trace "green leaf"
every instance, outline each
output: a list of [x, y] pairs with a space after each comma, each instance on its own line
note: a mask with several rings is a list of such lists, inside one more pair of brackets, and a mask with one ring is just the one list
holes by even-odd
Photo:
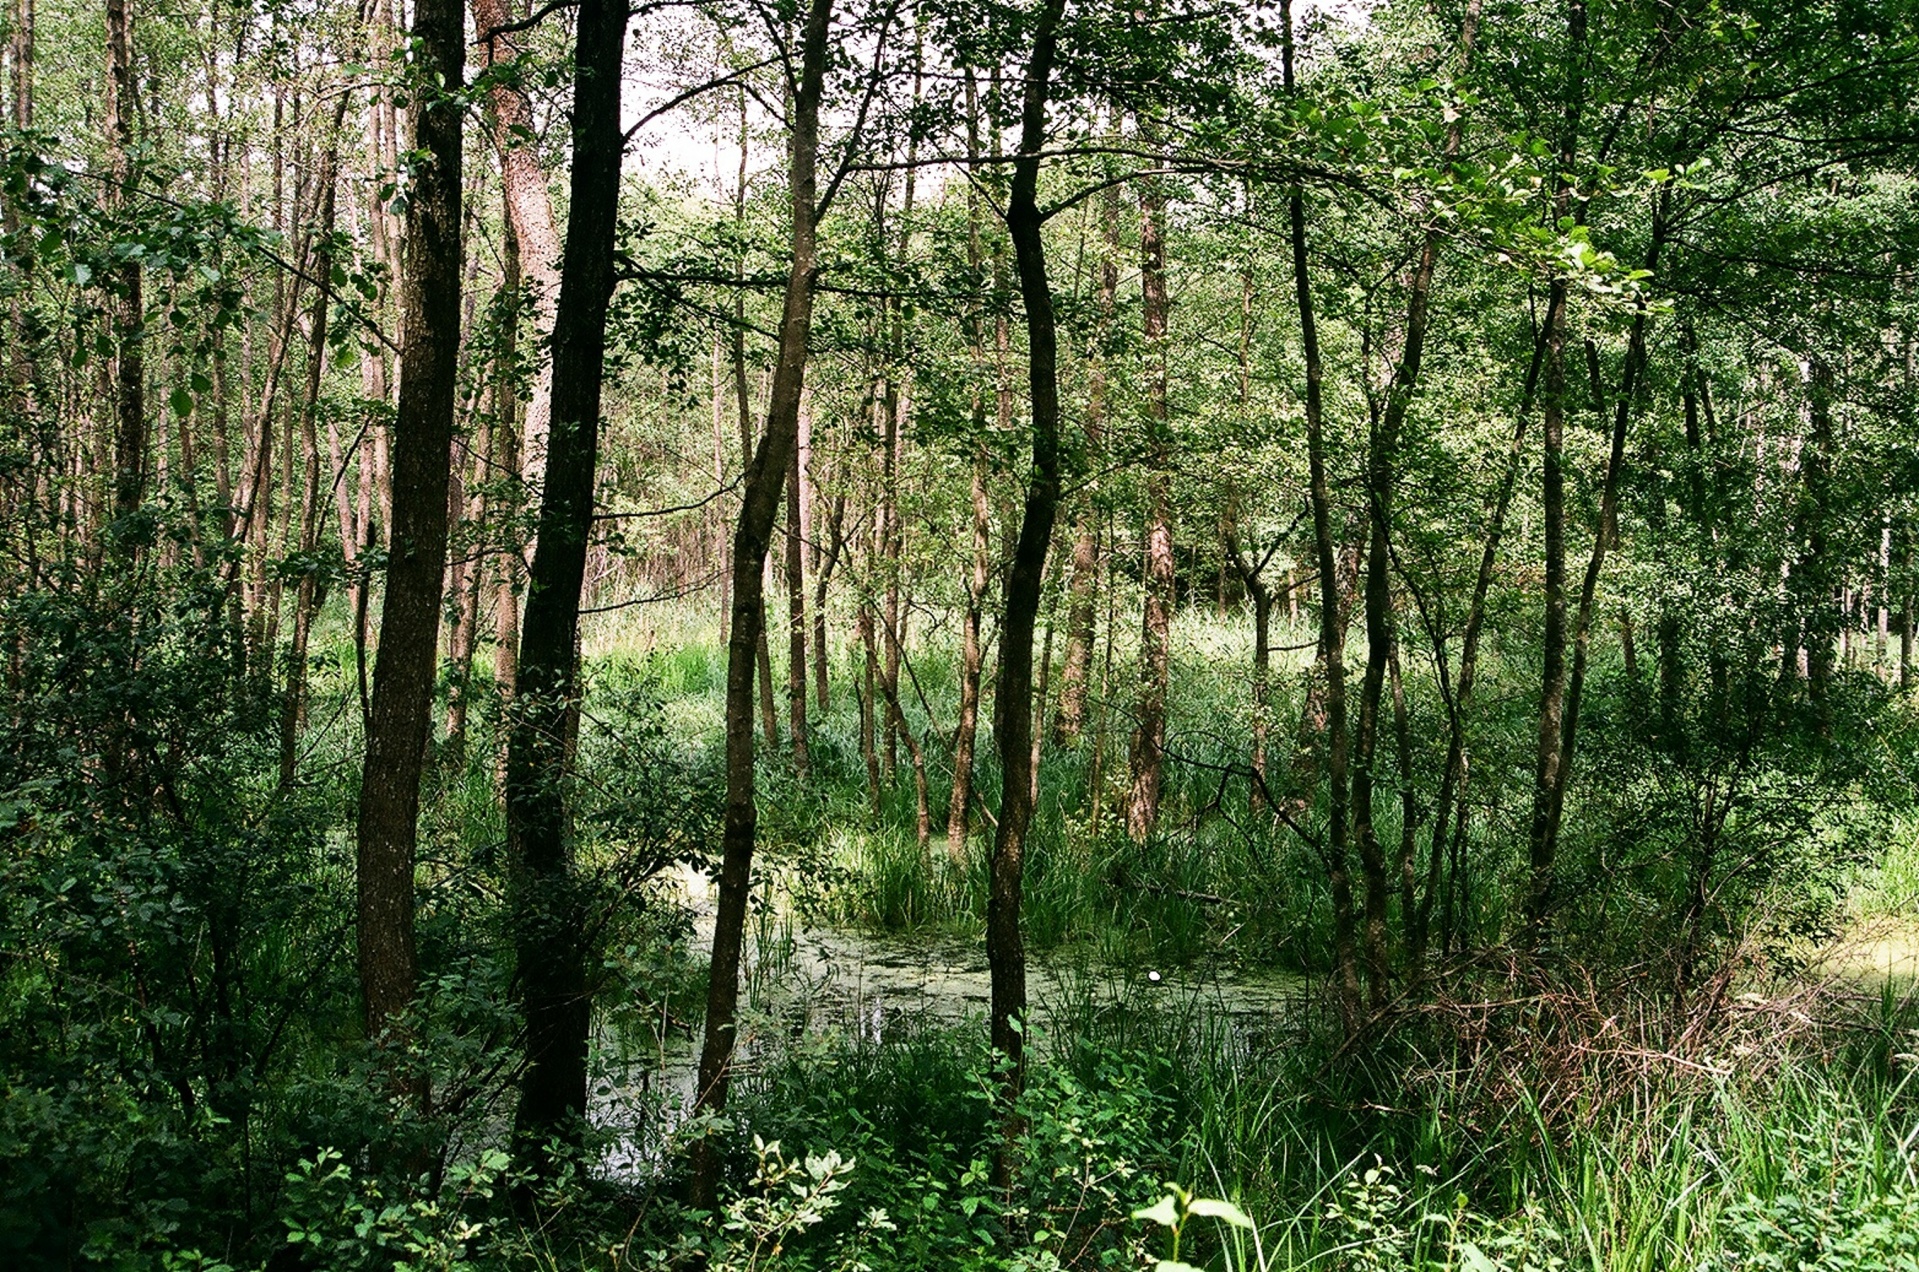
[[1228, 1201], [1218, 1199], [1200, 1198], [1190, 1202], [1189, 1212], [1197, 1216], [1214, 1218], [1235, 1226], [1249, 1230], [1255, 1229], [1256, 1225], [1240, 1208]]
[[169, 397], [170, 406], [176, 415], [180, 417], [186, 417], [192, 412], [194, 404], [194, 398], [185, 385], [176, 385], [172, 390]]
[[1162, 1196], [1153, 1206], [1134, 1210], [1132, 1215], [1133, 1219], [1154, 1222], [1168, 1228], [1176, 1227], [1179, 1222], [1179, 1215], [1171, 1194]]
[[1468, 1241], [1463, 1243], [1457, 1248], [1461, 1258], [1461, 1265], [1465, 1272], [1501, 1272], [1499, 1265], [1483, 1252], [1475, 1243]]

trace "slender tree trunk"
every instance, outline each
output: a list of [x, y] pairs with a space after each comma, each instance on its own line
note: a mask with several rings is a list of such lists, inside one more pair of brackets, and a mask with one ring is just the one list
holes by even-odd
[[[487, 581], [485, 571], [487, 557], [483, 534], [477, 533], [487, 522], [487, 504], [482, 491], [492, 465], [491, 446], [496, 431], [490, 420], [482, 422], [484, 433], [469, 472], [472, 476], [460, 498], [450, 500], [449, 517], [463, 519], [476, 529], [472, 542], [466, 545], [466, 558], [455, 570], [458, 611], [456, 624], [449, 636], [450, 672], [443, 762], [449, 771], [457, 771], [465, 765], [470, 716], [474, 693], [474, 663]], [[493, 393], [492, 413], [497, 413], [500, 394]]]
[[813, 630], [812, 650], [816, 703], [820, 716], [824, 719], [830, 710], [829, 679], [828, 631], [826, 608], [829, 581], [845, 548], [844, 533], [846, 502], [844, 493], [833, 498], [828, 520], [828, 547], [823, 557], [814, 549], [815, 572], [812, 616]]
[[1830, 690], [1834, 667], [1835, 629], [1844, 622], [1835, 604], [1837, 568], [1829, 558], [1828, 529], [1832, 461], [1834, 448], [1832, 420], [1833, 376], [1831, 363], [1821, 354], [1809, 358], [1808, 394], [1810, 430], [1801, 458], [1802, 494], [1799, 502], [1798, 531], [1805, 548], [1793, 574], [1806, 657], [1808, 690], [1814, 714], [1822, 733], [1830, 730]]
[[971, 558], [967, 583], [967, 607], [962, 630], [959, 704], [953, 755], [953, 775], [947, 817], [948, 852], [955, 865], [964, 865], [972, 796], [983, 656], [983, 608], [990, 581], [990, 507], [986, 490], [986, 459], [983, 450], [975, 456], [970, 490], [972, 514]]
[[[1264, 574], [1279, 546], [1277, 542], [1256, 562], [1241, 548], [1238, 527], [1238, 487], [1229, 481], [1225, 513], [1220, 520], [1224, 563], [1230, 563], [1240, 579], [1253, 606], [1254, 630], [1249, 808], [1255, 814], [1270, 808], [1270, 792], [1267, 780], [1267, 750], [1270, 685], [1270, 622], [1274, 599]], [[1253, 275], [1250, 266], [1242, 272], [1240, 340], [1238, 346], [1239, 378], [1237, 404], [1243, 421], [1250, 408], [1251, 372], [1251, 347], [1255, 295]]]
[[[114, 477], [113, 516], [118, 523], [138, 513], [145, 497], [147, 434], [144, 391], [144, 335], [143, 272], [139, 260], [129, 259], [119, 270], [121, 291], [115, 310], [115, 423], [113, 447]], [[136, 175], [133, 154], [135, 146], [134, 115], [139, 107], [134, 79], [131, 22], [127, 0], [106, 0], [107, 44], [106, 110], [111, 170], [110, 206], [125, 214]], [[132, 542], [116, 543], [115, 550], [131, 556]], [[121, 526], [115, 532], [116, 538], [132, 533], [131, 527]]]
[[[1637, 408], [1647, 356], [1646, 333], [1649, 314], [1643, 305], [1635, 316], [1630, 333], [1619, 395], [1614, 404], [1610, 451], [1602, 483], [1599, 524], [1582, 581], [1579, 603], [1572, 630], [1572, 654], [1563, 715], [1560, 759], [1551, 796], [1552, 804], [1549, 830], [1554, 842], [1549, 858], [1554, 855], [1577, 746], [1579, 715], [1588, 661], [1591, 632], [1596, 614], [1597, 588], [1609, 548], [1617, 535], [1617, 520], [1628, 430]], [[1663, 187], [1654, 207], [1646, 269], [1655, 269], [1670, 222], [1670, 190]]]
[[[881, 503], [879, 517], [879, 541], [884, 579], [881, 624], [884, 643], [882, 671], [884, 696], [889, 704], [898, 698], [901, 657], [901, 592], [899, 574], [903, 552], [903, 535], [898, 504], [899, 490], [900, 415], [898, 386], [890, 366], [884, 375], [877, 399], [882, 449]], [[882, 751], [885, 776], [889, 783], [896, 779], [900, 724], [894, 711], [887, 711], [882, 722]]]
[[[507, 216], [516, 243], [518, 268], [531, 287], [535, 347], [544, 350], [554, 322], [561, 280], [561, 242], [548, 185], [532, 130], [536, 123], [527, 96], [509, 76], [492, 78], [487, 99], [493, 142], [501, 167], [501, 181]], [[519, 474], [529, 488], [537, 491], [546, 468], [554, 370], [549, 357], [538, 360], [533, 388], [526, 401]], [[522, 54], [518, 33], [505, 30], [516, 18], [515, 0], [470, 0], [477, 45], [486, 70], [514, 62]]]
[[[1545, 621], [1542, 642], [1542, 678], [1533, 804], [1529, 834], [1530, 880], [1525, 908], [1527, 946], [1544, 944], [1544, 928], [1553, 906], [1556, 847], [1554, 792], [1559, 789], [1563, 759], [1563, 731], [1566, 684], [1567, 623], [1565, 537], [1566, 533], [1564, 433], [1568, 395], [1565, 365], [1565, 311], [1570, 283], [1560, 276], [1550, 284], [1545, 340], [1543, 411], [1542, 511], [1545, 546]], [[1584, 71], [1587, 18], [1584, 0], [1567, 0], [1570, 78], [1564, 98], [1564, 131], [1559, 148], [1559, 174], [1554, 199], [1555, 215], [1562, 221], [1572, 214], [1573, 181], [1584, 95]]]
[[[1164, 248], [1165, 216], [1163, 192], [1155, 179], [1142, 182], [1140, 235], [1147, 444], [1145, 483], [1145, 588], [1134, 729], [1128, 754], [1131, 783], [1127, 812], [1127, 834], [1136, 843], [1146, 842], [1157, 824], [1162, 790], [1166, 728], [1166, 699], [1170, 670], [1170, 625], [1174, 603], [1175, 571], [1171, 519], [1171, 441], [1168, 410], [1167, 357], [1168, 300]], [[1153, 128], [1142, 120], [1141, 139], [1149, 150], [1154, 146]]]
[[[1334, 906], [1337, 1004], [1345, 1030], [1350, 1034], [1358, 1029], [1360, 1008], [1354, 914], [1348, 848], [1349, 757], [1344, 656], [1344, 623], [1337, 544], [1334, 535], [1331, 479], [1327, 470], [1322, 390], [1323, 376], [1307, 247], [1304, 192], [1297, 184], [1289, 191], [1289, 218], [1295, 291], [1306, 372], [1305, 411], [1308, 431], [1309, 489], [1321, 598], [1318, 660], [1322, 664], [1329, 807], [1324, 854]], [[1294, 92], [1294, 40], [1291, 0], [1281, 0], [1283, 39], [1282, 71], [1288, 95]]]
[[[414, 109], [410, 149], [418, 155], [407, 209], [401, 289], [403, 356], [393, 458], [396, 490], [382, 619], [373, 681], [357, 833], [359, 966], [368, 1039], [398, 1041], [417, 983], [414, 931], [414, 860], [421, 771], [432, 697], [447, 534], [446, 516], [459, 340], [461, 262], [462, 114], [438, 102], [440, 109]], [[416, 0], [413, 30], [421, 79], [418, 99], [458, 92], [463, 79], [464, 42], [460, 8], [452, 0]], [[408, 1078], [402, 1085], [424, 1103], [424, 1081]]]
[[[817, 264], [816, 223], [819, 213], [816, 190], [819, 114], [824, 79], [831, 0], [813, 0], [806, 17], [792, 117], [790, 185], [792, 260], [785, 291], [778, 356], [763, 436], [744, 477], [742, 506], [733, 549], [734, 588], [726, 698], [726, 798], [719, 891], [695, 1108], [717, 1111], [725, 1107], [735, 1040], [739, 966], [757, 824], [752, 717], [754, 667], [763, 632], [764, 569], [790, 453], [796, 448]], [[692, 1195], [695, 1206], [711, 1209], [716, 1198], [720, 1160], [710, 1137], [695, 1144]]]
[[[329, 302], [326, 290], [316, 288], [309, 320], [306, 385], [300, 415], [304, 482], [301, 501], [299, 547], [303, 565], [296, 592], [280, 737], [280, 784], [290, 786], [296, 777], [298, 739], [305, 712], [307, 652], [312, 622], [322, 594], [314, 556], [320, 539], [320, 466], [317, 420], [322, 379], [326, 357]], [[336, 204], [337, 137], [343, 122], [346, 98], [341, 96], [318, 179], [322, 184], [319, 239], [313, 262], [316, 276], [329, 277], [332, 266], [331, 240]]]
[[883, 791], [882, 777], [877, 748], [877, 717], [876, 698], [878, 679], [877, 635], [875, 629], [875, 612], [870, 595], [861, 596], [856, 622], [863, 657], [859, 717], [860, 749], [866, 767], [871, 814], [876, 826], [881, 815]]
[[804, 461], [810, 448], [810, 417], [803, 403], [798, 424], [799, 436], [787, 468], [787, 514], [784, 557], [788, 610], [788, 669], [786, 690], [793, 757], [797, 774], [804, 779], [810, 772], [807, 736], [807, 644], [805, 568], [806, 516], [803, 485]]
[[[491, 448], [494, 473], [507, 479], [521, 472], [522, 406], [519, 381], [511, 370], [518, 364], [522, 277], [517, 233], [513, 230], [509, 214], [503, 234], [502, 290], [507, 299], [508, 308], [501, 335], [499, 383], [500, 393]], [[517, 688], [519, 637], [519, 581], [524, 562], [511, 541], [495, 554], [494, 599], [494, 688], [503, 703], [511, 701]], [[505, 776], [505, 746], [500, 746], [498, 778], [503, 793]], [[503, 511], [509, 517], [518, 508], [518, 499], [509, 499]]]
[[896, 691], [882, 679], [879, 686], [886, 697], [888, 715], [900, 740], [906, 747], [915, 782], [916, 812], [916, 842], [921, 852], [925, 853], [930, 843], [932, 825], [928, 774], [923, 748], [904, 715], [901, 699]]
[[[1039, 609], [1045, 564], [1060, 495], [1059, 424], [1056, 328], [1036, 193], [1042, 154], [1047, 140], [1046, 110], [1064, 0], [1045, 0], [1039, 12], [1023, 95], [1021, 135], [1005, 214], [1027, 319], [1032, 457], [1020, 527], [1005, 586], [994, 731], [1002, 773], [1002, 795], [990, 861], [986, 935], [991, 991], [991, 1044], [1005, 1062], [1003, 1085], [1009, 1099], [1023, 1087], [1026, 982], [1021, 920], [1024, 850], [1032, 815], [1031, 760], [1033, 636]], [[1004, 1183], [1013, 1171], [1010, 1151], [1001, 1151], [997, 1172]]]
[[[983, 381], [986, 365], [984, 314], [976, 310], [969, 315], [968, 330], [974, 376], [971, 421], [976, 439], [970, 486], [971, 522], [971, 554], [966, 586], [967, 603], [962, 628], [958, 707], [953, 749], [953, 772], [947, 814], [947, 846], [954, 865], [964, 867], [970, 819], [983, 659], [983, 613], [990, 580], [990, 505], [987, 493], [986, 411]], [[968, 264], [978, 274], [986, 261], [981, 239], [979, 199], [975, 186], [968, 184]], [[965, 82], [969, 163], [977, 164], [979, 155], [977, 83], [969, 69]], [[996, 377], [1004, 381], [1003, 359], [996, 359]], [[1002, 256], [994, 252], [996, 276]]]
[[[1055, 739], [1063, 745], [1074, 743], [1084, 727], [1094, 650], [1101, 552], [1098, 530], [1098, 509], [1092, 496], [1097, 486], [1092, 485], [1081, 495], [1077, 511], [1069, 592], [1067, 639], [1058, 710], [1054, 724]], [[1119, 269], [1120, 196], [1118, 186], [1111, 186], [1099, 196], [1100, 221], [1099, 280], [1093, 353], [1088, 362], [1088, 395], [1084, 427], [1088, 462], [1095, 470], [1102, 461], [1106, 396], [1106, 350], [1116, 309]]]

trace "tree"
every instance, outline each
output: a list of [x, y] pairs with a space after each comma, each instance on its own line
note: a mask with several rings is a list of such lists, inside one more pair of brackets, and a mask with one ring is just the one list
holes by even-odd
[[[414, 862], [421, 776], [430, 720], [447, 539], [447, 509], [460, 325], [463, 126], [456, 96], [464, 68], [463, 11], [454, 0], [417, 0], [412, 33], [417, 51], [411, 147], [421, 156], [408, 191], [401, 291], [402, 376], [394, 432], [391, 540], [361, 784], [357, 844], [359, 965], [368, 1039], [397, 1042], [417, 987], [417, 956], [414, 943]], [[415, 1079], [406, 1080], [419, 1099], [426, 1095]]]
[[538, 535], [524, 619], [505, 788], [509, 843], [514, 855], [517, 962], [528, 1043], [514, 1130], [525, 1151], [536, 1151], [551, 1137], [577, 1145], [586, 1106], [590, 1007], [582, 882], [576, 878], [568, 814], [569, 723], [579, 708], [578, 630], [588, 548], [593, 535], [608, 308], [614, 289], [620, 178], [625, 145], [620, 123], [622, 70], [629, 10], [624, 0], [581, 0], [576, 39], [569, 210], [553, 339], [552, 407]]

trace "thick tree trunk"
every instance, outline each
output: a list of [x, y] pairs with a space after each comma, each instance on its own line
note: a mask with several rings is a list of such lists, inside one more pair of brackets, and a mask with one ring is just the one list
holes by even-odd
[[[725, 1107], [735, 1040], [739, 967], [757, 825], [754, 785], [753, 670], [762, 641], [765, 563], [791, 453], [796, 447], [812, 312], [817, 253], [816, 171], [820, 104], [824, 79], [831, 0], [813, 0], [806, 17], [792, 117], [790, 185], [792, 260], [785, 291], [778, 352], [764, 433], [744, 477], [742, 506], [733, 549], [733, 601], [726, 696], [726, 797], [720, 877], [703, 1044], [696, 1089], [696, 1109], [717, 1111]], [[712, 1139], [701, 1139], [694, 1148], [692, 1195], [695, 1206], [712, 1208], [717, 1193], [719, 1157]]]
[[[359, 968], [368, 1039], [394, 1041], [415, 992], [414, 864], [420, 780], [432, 698], [447, 535], [446, 518], [459, 337], [461, 264], [462, 114], [437, 100], [438, 109], [414, 109], [411, 150], [418, 155], [407, 212], [401, 291], [403, 355], [393, 457], [395, 502], [378, 652], [374, 672], [357, 831]], [[417, 102], [458, 92], [463, 79], [463, 22], [456, 0], [416, 0], [413, 30], [420, 79]], [[424, 1101], [424, 1083], [408, 1079], [403, 1085]]]
[[[1140, 244], [1147, 439], [1145, 486], [1145, 587], [1134, 728], [1129, 749], [1130, 788], [1126, 819], [1129, 837], [1138, 844], [1147, 841], [1157, 824], [1163, 780], [1167, 692], [1170, 670], [1170, 625], [1174, 603], [1175, 571], [1171, 519], [1171, 442], [1168, 411], [1167, 352], [1168, 300], [1164, 248], [1165, 217], [1164, 197], [1157, 180], [1142, 183]], [[1142, 142], [1152, 148], [1152, 129], [1142, 121]]]
[[550, 1138], [577, 1144], [585, 1111], [590, 1000], [583, 932], [588, 924], [570, 842], [565, 781], [578, 714], [579, 609], [592, 530], [607, 317], [615, 280], [615, 249], [621, 163], [620, 88], [628, 10], [624, 0], [582, 0], [578, 13], [569, 213], [552, 347], [553, 388], [545, 479], [523, 628], [505, 788], [520, 1001], [526, 1022], [526, 1054], [515, 1127], [521, 1153], [537, 1153]]

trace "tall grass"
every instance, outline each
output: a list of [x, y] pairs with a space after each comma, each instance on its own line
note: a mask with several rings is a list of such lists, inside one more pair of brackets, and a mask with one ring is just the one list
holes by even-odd
[[[1096, 1145], [1104, 1165], [1078, 1177], [1082, 1207], [1107, 1207], [1097, 1224], [1078, 1209], [1054, 1231], [1103, 1236], [1046, 1247], [1066, 1266], [1101, 1266], [1157, 1248], [1155, 1230], [1128, 1217], [1174, 1179], [1254, 1215], [1265, 1269], [1573, 1268], [1612, 1272], [1688, 1269], [1906, 1267], [1891, 1257], [1919, 1239], [1918, 1167], [1919, 1105], [1908, 1074], [1919, 1009], [1897, 994], [1852, 1005], [1844, 1019], [1790, 1032], [1728, 1024], [1712, 1040], [1728, 1054], [1636, 1053], [1589, 1037], [1516, 1070], [1458, 1038], [1398, 1036], [1362, 1053], [1347, 1053], [1304, 1012], [1264, 1029], [1145, 994], [1120, 1002], [1067, 992], [1039, 1033], [1027, 1107], [1026, 1169], [1059, 1172], [1061, 1139]], [[883, 1267], [1022, 1267], [1007, 1245], [995, 1256], [946, 1221], [948, 1207], [989, 1203], [993, 1190], [965, 1180], [997, 1136], [979, 1035], [971, 1030], [841, 1041], [840, 1049], [769, 1067], [735, 1109], [755, 1133], [816, 1151], [832, 1146], [855, 1150], [865, 1162], [848, 1204], [888, 1206], [903, 1234]], [[1211, 1234], [1196, 1231], [1181, 1257], [1208, 1267], [1249, 1267]], [[1021, 1183], [1043, 1199], [1060, 1185], [1058, 1173]], [[1562, 1080], [1584, 1091], [1568, 1104], [1552, 1086]]]

